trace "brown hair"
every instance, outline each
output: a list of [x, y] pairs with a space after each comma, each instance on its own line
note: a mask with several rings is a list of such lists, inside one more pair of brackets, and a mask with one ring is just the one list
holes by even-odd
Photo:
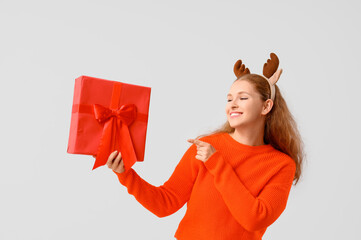
[[[289, 110], [285, 101], [277, 85], [274, 85], [276, 90], [275, 93], [275, 97], [271, 111], [266, 116], [264, 134], [264, 142], [271, 145], [276, 149], [290, 156], [296, 162], [296, 170], [294, 178], [294, 185], [296, 185], [301, 176], [303, 161], [305, 157], [303, 142], [299, 133], [296, 122], [293, 116]], [[271, 97], [270, 87], [265, 78], [257, 74], [248, 73], [241, 76], [234, 81], [246, 81], [252, 84], [260, 95], [262, 100], [265, 101]], [[204, 136], [220, 133], [231, 133], [236, 130], [230, 126], [227, 120], [221, 127], [206, 134], [199, 135], [196, 139], [198, 139]]]

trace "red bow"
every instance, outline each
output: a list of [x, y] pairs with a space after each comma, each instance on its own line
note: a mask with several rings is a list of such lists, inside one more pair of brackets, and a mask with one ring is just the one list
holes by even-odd
[[93, 167], [93, 170], [98, 167], [106, 164], [107, 161], [110, 154], [111, 153], [116, 150], [121, 153], [124, 165], [126, 171], [131, 168], [131, 167], [137, 160], [129, 130], [129, 126], [133, 123], [136, 118], [137, 114], [137, 107], [133, 104], [126, 104], [122, 105], [119, 109], [111, 109], [98, 104], [93, 104], [95, 118], [100, 122], [98, 123], [104, 124], [103, 130], [98, 149], [96, 156], [96, 160]]

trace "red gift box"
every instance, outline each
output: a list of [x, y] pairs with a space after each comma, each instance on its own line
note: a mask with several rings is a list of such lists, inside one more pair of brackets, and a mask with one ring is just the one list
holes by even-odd
[[108, 158], [111, 153], [116, 150], [121, 153], [124, 165], [126, 171], [130, 169], [136, 161], [144, 161], [144, 157], [151, 88], [122, 82], [108, 80], [86, 76], [81, 76], [75, 80], [74, 93], [68, 145], [67, 152], [74, 154], [83, 154], [96, 156], [96, 160], [94, 164], [93, 169], [106, 164]]

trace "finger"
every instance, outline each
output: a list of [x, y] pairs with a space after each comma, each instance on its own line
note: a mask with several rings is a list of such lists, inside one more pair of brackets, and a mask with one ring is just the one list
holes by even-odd
[[108, 167], [111, 167], [111, 165], [118, 151], [117, 150], [113, 152], [109, 155], [106, 165], [107, 164]]
[[113, 163], [112, 169], [114, 170], [117, 169], [121, 159], [121, 154], [120, 151]]
[[115, 159], [113, 163], [112, 169], [114, 170], [118, 168], [119, 164], [122, 159], [122, 155], [119, 151], [119, 153]]
[[124, 162], [122, 158], [119, 164], [117, 168], [116, 166], [116, 170], [113, 171], [119, 172], [119, 173], [123, 171], [124, 167]]
[[204, 155], [204, 152], [199, 150], [198, 149], [197, 154], [201, 156], [203, 153]]
[[199, 146], [195, 141], [194, 139], [188, 139], [187, 141], [191, 143], [196, 145], [196, 146], [198, 150]]
[[206, 143], [197, 139], [193, 141], [195, 142], [194, 143], [200, 146], [206, 146]]
[[197, 145], [201, 144], [200, 143], [200, 141], [195, 139], [188, 139], [188, 141]]
[[115, 156], [116, 156], [117, 152], [118, 151], [115, 151], [111, 153], [108, 158], [106, 165], [110, 168], [111, 168], [112, 162], [113, 161]]

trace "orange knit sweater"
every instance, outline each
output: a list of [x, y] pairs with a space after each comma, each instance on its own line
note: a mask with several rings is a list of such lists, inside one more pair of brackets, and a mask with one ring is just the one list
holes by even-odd
[[216, 150], [205, 163], [195, 158], [197, 150], [195, 144], [191, 145], [183, 156], [170, 177], [164, 184], [158, 187], [151, 185], [143, 179], [132, 169], [122, 173], [116, 173], [121, 184], [127, 187], [128, 193], [132, 194], [140, 204], [160, 218], [174, 213], [187, 203], [187, 210], [176, 231], [174, 237], [179, 240], [216, 240], [261, 239], [267, 228], [284, 212], [296, 169], [295, 161], [287, 155], [275, 149], [271, 145], [251, 146], [240, 143], [234, 139], [227, 133], [218, 133], [200, 138], [200, 140], [210, 143]]

